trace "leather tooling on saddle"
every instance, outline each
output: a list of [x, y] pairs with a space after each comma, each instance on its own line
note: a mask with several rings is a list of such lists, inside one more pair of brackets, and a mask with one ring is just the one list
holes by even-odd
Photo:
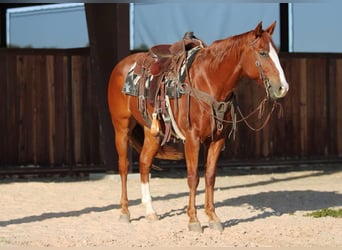
[[[170, 107], [169, 99], [177, 99], [183, 94], [180, 84], [184, 82], [190, 67], [198, 51], [206, 46], [203, 41], [195, 37], [192, 32], [187, 32], [184, 36], [182, 40], [173, 44], [157, 45], [150, 48], [149, 52], [141, 55], [131, 67], [127, 75], [122, 91], [125, 94], [139, 97], [139, 109], [145, 121], [151, 128], [151, 133], [155, 135], [160, 134], [164, 136], [162, 145], [169, 141], [172, 134], [175, 138], [184, 140], [175, 124]], [[154, 108], [153, 114], [149, 114], [146, 106], [148, 101]], [[159, 123], [160, 119], [163, 121], [162, 132], [159, 128], [161, 127]]]

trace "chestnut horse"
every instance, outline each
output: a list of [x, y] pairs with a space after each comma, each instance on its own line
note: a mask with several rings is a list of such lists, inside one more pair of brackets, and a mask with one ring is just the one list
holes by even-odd
[[[273, 100], [284, 97], [289, 88], [282, 69], [272, 37], [276, 22], [263, 31], [261, 21], [254, 30], [225, 39], [219, 40], [199, 50], [182, 85], [193, 91], [198, 91], [205, 93], [217, 102], [225, 103], [242, 77], [246, 76], [265, 87], [268, 96]], [[215, 212], [214, 201], [214, 188], [216, 173], [216, 165], [221, 150], [224, 144], [227, 132], [227, 122], [223, 122], [224, 129], [220, 129], [216, 126], [211, 126], [213, 119], [210, 105], [194, 95], [183, 94], [177, 101], [170, 103], [173, 111], [173, 116], [179, 130], [184, 136], [184, 150], [187, 169], [187, 179], [189, 190], [189, 201], [187, 211], [189, 218], [188, 226], [190, 231], [202, 232], [202, 227], [197, 217], [196, 204], [196, 190], [199, 184], [198, 161], [200, 146], [204, 145], [206, 158], [205, 171], [205, 212], [209, 219], [209, 227], [221, 231], [223, 230], [223, 226]], [[138, 96], [125, 95], [122, 91], [128, 72], [134, 64], [141, 53], [137, 53], [129, 56], [120, 61], [113, 70], [110, 78], [108, 90], [108, 99], [111, 117], [115, 132], [115, 142], [118, 155], [118, 167], [122, 184], [120, 221], [130, 222], [130, 215], [128, 207], [127, 186], [128, 165], [127, 150], [132, 129], [138, 122], [144, 129], [144, 140], [139, 160], [139, 167], [141, 183], [142, 202], [146, 209], [146, 218], [152, 220], [159, 219], [154, 209], [153, 209], [149, 186], [149, 174], [153, 159], [160, 148], [162, 137], [158, 135], [152, 135], [149, 127], [138, 108]], [[224, 112], [223, 121], [231, 119], [230, 110]], [[153, 106], [146, 104], [150, 115], [153, 111]]]

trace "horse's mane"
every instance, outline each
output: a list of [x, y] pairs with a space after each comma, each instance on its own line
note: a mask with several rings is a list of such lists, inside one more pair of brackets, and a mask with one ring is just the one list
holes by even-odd
[[211, 65], [214, 69], [215, 68], [223, 61], [226, 56], [230, 54], [233, 60], [240, 56], [241, 47], [246, 46], [246, 44], [251, 42], [251, 39], [248, 39], [251, 34], [251, 31], [242, 34], [215, 41], [209, 46], [208, 45], [208, 49], [212, 55]]

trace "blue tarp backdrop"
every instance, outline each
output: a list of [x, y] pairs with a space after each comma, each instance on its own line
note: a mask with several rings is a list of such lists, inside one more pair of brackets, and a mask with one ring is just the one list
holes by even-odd
[[[133, 46], [130, 47], [138, 48], [142, 46], [150, 46], [154, 44], [167, 43], [171, 43], [180, 39], [186, 31], [193, 31], [199, 37], [209, 44], [216, 40], [224, 38], [251, 30], [262, 20], [265, 27], [276, 21], [279, 23], [279, 4], [275, 3], [245, 3], [241, 4], [213, 3], [188, 3], [180, 3], [134, 4], [134, 13], [131, 27], [133, 27]], [[274, 33], [274, 41], [278, 46], [280, 41], [279, 30], [279, 25]]]
[[[280, 16], [279, 3], [241, 3], [209, 2], [185, 3], [137, 3], [131, 4], [131, 25], [130, 30], [131, 36], [130, 49], [146, 48], [159, 43], [172, 43], [180, 39], [186, 31], [193, 31], [199, 37], [209, 44], [215, 40], [224, 38], [251, 30], [256, 26], [259, 21], [263, 21], [265, 27], [275, 21], [279, 22], [273, 37], [277, 47], [280, 42], [279, 17]], [[21, 47], [44, 48], [64, 48], [85, 47], [89, 44], [83, 3], [71, 4], [67, 3], [10, 9], [7, 14], [7, 43], [12, 46]], [[291, 52], [342, 52], [341, 40], [342, 36], [340, 25], [342, 21], [341, 8], [342, 10], [342, 1], [335, 2], [289, 3], [289, 43]]]

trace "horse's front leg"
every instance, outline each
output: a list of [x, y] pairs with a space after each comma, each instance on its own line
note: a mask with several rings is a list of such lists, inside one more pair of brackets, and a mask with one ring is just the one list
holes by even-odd
[[197, 213], [195, 205], [196, 205], [196, 191], [199, 183], [198, 166], [198, 157], [200, 146], [199, 139], [190, 137], [187, 137], [184, 147], [187, 169], [187, 178], [189, 189], [189, 202], [188, 206], [187, 213], [189, 217], [189, 231], [202, 232], [202, 228], [200, 223], [197, 217]]
[[221, 232], [223, 231], [223, 227], [221, 222], [215, 212], [214, 201], [214, 190], [216, 174], [217, 162], [219, 155], [225, 140], [224, 138], [216, 141], [212, 141], [205, 147], [207, 151], [206, 154], [206, 160], [205, 183], [206, 187], [205, 198], [205, 211], [209, 219], [209, 227], [213, 229], [217, 230]]

